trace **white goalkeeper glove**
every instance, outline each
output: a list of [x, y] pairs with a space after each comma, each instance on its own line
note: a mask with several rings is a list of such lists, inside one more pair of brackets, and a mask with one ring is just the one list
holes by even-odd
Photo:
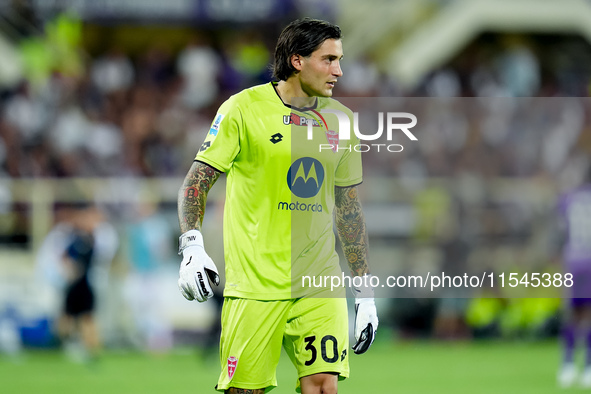
[[204, 249], [202, 233], [198, 230], [190, 230], [179, 237], [179, 256], [182, 252], [183, 258], [180, 267], [178, 285], [181, 292], [184, 297], [189, 300], [196, 300], [201, 303], [213, 296], [213, 292], [210, 282], [217, 286], [221, 282], [217, 268], [212, 260], [207, 254]]
[[355, 324], [354, 333], [356, 342], [352, 348], [355, 354], [361, 354], [366, 352], [374, 341], [379, 322], [375, 305], [373, 289], [370, 285], [362, 288], [353, 287], [353, 292], [355, 296]]

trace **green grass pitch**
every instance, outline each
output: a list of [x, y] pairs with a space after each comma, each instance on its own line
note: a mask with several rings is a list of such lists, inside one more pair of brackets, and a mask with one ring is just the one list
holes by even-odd
[[[476, 393], [480, 394], [495, 393], [543, 394], [583, 391], [579, 389], [560, 390], [556, 387], [555, 378], [561, 351], [557, 342], [474, 342], [446, 343], [427, 341], [383, 341], [376, 342], [366, 355], [351, 355], [351, 377], [339, 385], [339, 394], [364, 393]], [[59, 351], [28, 351], [17, 363], [0, 355], [0, 393], [7, 394], [80, 394], [160, 394], [169, 393], [180, 394], [213, 393], [219, 370], [217, 357], [202, 358], [197, 351], [175, 352], [167, 355], [151, 356], [136, 353], [114, 352], [107, 351], [97, 363], [90, 366], [73, 364]], [[284, 353], [277, 371], [279, 387], [272, 391], [276, 394], [295, 393], [295, 371]]]

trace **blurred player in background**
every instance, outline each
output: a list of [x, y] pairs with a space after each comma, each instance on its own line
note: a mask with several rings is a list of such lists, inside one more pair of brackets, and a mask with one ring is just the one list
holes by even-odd
[[[584, 387], [591, 388], [591, 169], [587, 172], [585, 181], [583, 185], [565, 194], [559, 201], [559, 211], [563, 219], [565, 240], [562, 255], [565, 275], [570, 272], [573, 276], [573, 285], [570, 289], [570, 304], [567, 309], [562, 331], [564, 351], [562, 366], [558, 376], [559, 384], [564, 387], [574, 385], [580, 377], [580, 384]], [[585, 365], [582, 375], [580, 375], [575, 362], [575, 351], [577, 347], [577, 343], [584, 344], [585, 352]]]
[[99, 300], [106, 292], [109, 267], [118, 247], [118, 239], [116, 231], [106, 220], [104, 215], [96, 206], [82, 204], [62, 208], [57, 212], [60, 219], [42, 243], [37, 258], [37, 270], [43, 285], [48, 285], [57, 293], [61, 293], [62, 306], [57, 321], [57, 332], [65, 348], [67, 355], [77, 362], [86, 362], [95, 359], [99, 352], [101, 344], [97, 319], [97, 312]]
[[95, 358], [99, 350], [100, 342], [95, 317], [95, 292], [90, 283], [89, 274], [92, 266], [94, 251], [94, 237], [91, 231], [78, 227], [73, 233], [71, 241], [66, 250], [63, 257], [67, 283], [65, 290], [64, 312], [59, 322], [58, 329], [61, 338], [68, 345], [74, 335], [79, 332], [85, 350], [90, 358]]
[[[219, 284], [217, 268], [205, 251], [201, 229], [207, 194], [222, 172], [228, 173], [224, 219], [224, 236], [226, 271], [220, 352], [222, 371], [216, 389], [229, 393], [263, 393], [277, 384], [275, 373], [282, 344], [298, 371], [297, 389], [304, 393], [337, 393], [337, 380], [349, 377], [347, 299], [306, 297], [305, 292], [294, 296], [294, 264], [300, 272], [340, 272], [333, 230], [333, 213], [350, 269], [355, 277], [369, 274], [367, 262], [367, 234], [356, 187], [362, 180], [361, 155], [350, 149], [318, 152], [319, 144], [309, 143], [305, 151], [293, 151], [292, 119], [305, 119], [316, 124], [315, 137], [331, 143], [328, 125], [317, 111], [328, 106], [344, 108], [329, 98], [341, 72], [340, 61], [343, 54], [340, 27], [327, 22], [305, 18], [291, 23], [281, 32], [275, 52], [274, 75], [279, 81], [249, 88], [231, 97], [220, 107], [209, 132], [179, 192], [178, 208], [182, 235], [179, 241], [183, 259], [180, 269], [179, 287], [185, 298], [202, 302], [214, 295], [210, 283]], [[352, 349], [357, 353], [364, 353], [373, 341], [378, 324], [373, 292], [356, 289], [356, 343]], [[289, 210], [296, 201], [311, 209]], [[340, 148], [350, 148], [353, 140], [336, 142]], [[299, 130], [305, 137], [306, 125], [298, 122]], [[304, 105], [294, 105], [294, 97], [303, 99]], [[189, 198], [188, 190], [195, 189], [196, 200]]]

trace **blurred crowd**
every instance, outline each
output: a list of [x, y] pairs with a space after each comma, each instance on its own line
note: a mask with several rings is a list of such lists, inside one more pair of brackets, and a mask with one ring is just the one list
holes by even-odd
[[[364, 191], [369, 202], [400, 202], [416, 213], [416, 225], [397, 243], [404, 251], [404, 261], [444, 268], [447, 272], [463, 271], [473, 260], [486, 269], [504, 260], [506, 265], [534, 261], [543, 266], [553, 263], [557, 250], [548, 240], [553, 234], [552, 205], [558, 193], [579, 183], [589, 163], [591, 140], [583, 134], [588, 128], [588, 93], [591, 58], [591, 47], [582, 38], [484, 34], [449, 63], [427, 75], [417, 87], [404, 87], [368, 58], [343, 59], [344, 76], [335, 89], [335, 97], [361, 97], [372, 101], [377, 97], [400, 97], [399, 105], [418, 116], [417, 143], [404, 142], [404, 151], [396, 154], [365, 154], [364, 173], [395, 180], [394, 192], [385, 199], [380, 189]], [[90, 53], [82, 46], [84, 27], [78, 20], [65, 18], [56, 22], [52, 40], [62, 57], [52, 64], [30, 38], [22, 46], [27, 71], [24, 78], [0, 93], [0, 179], [99, 177], [184, 177], [206, 133], [218, 107], [228, 96], [244, 88], [272, 80], [269, 69], [277, 26], [268, 25], [195, 31], [176, 52], [156, 44], [139, 53], [131, 53], [115, 42], [96, 53]], [[432, 317], [444, 337], [464, 334], [457, 322], [471, 307], [466, 303], [426, 301], [407, 309]], [[392, 315], [397, 324], [405, 325], [405, 302], [399, 302]], [[156, 328], [147, 341], [166, 347], [169, 339]], [[136, 283], [151, 283], [147, 267], [137, 267]], [[389, 241], [393, 234], [376, 234], [373, 239]], [[399, 273], [414, 269], [400, 262]], [[141, 229], [137, 228], [125, 235], [131, 240]], [[449, 293], [445, 298], [465, 297], [465, 294]], [[414, 321], [406, 325], [415, 329], [423, 323]], [[160, 243], [175, 236], [161, 234]], [[141, 264], [142, 256], [129, 259]]]
[[[241, 49], [246, 57], [251, 56], [255, 59], [223, 59], [222, 55], [196, 38], [174, 57], [154, 47], [134, 62], [121, 50], [114, 48], [89, 61], [83, 73], [79, 75], [65, 75], [54, 71], [43, 84], [34, 85], [28, 80], [22, 81], [17, 88], [5, 93], [2, 103], [0, 163], [5, 177], [40, 177], [179, 176], [183, 174], [203, 139], [211, 117], [224, 94], [265, 78], [269, 52], [257, 42]], [[240, 60], [257, 69], [237, 69]]]
[[[275, 34], [276, 26], [247, 26], [220, 31], [195, 31], [177, 52], [158, 43], [132, 55], [114, 41], [94, 55], [83, 49], [84, 26], [78, 21], [63, 16], [55, 20], [51, 42], [60, 58], [42, 65], [38, 59], [48, 55], [42, 51], [36, 52], [30, 41], [22, 45], [27, 72], [20, 82], [2, 92], [0, 100], [0, 176], [15, 178], [32, 177], [182, 176], [201, 142], [217, 108], [229, 95], [249, 86], [270, 81], [269, 64], [273, 56], [273, 42], [266, 38]], [[559, 39], [490, 34], [482, 36], [448, 64], [432, 72], [417, 87], [404, 88], [367, 58], [343, 60], [344, 75], [337, 87], [336, 97], [500, 97], [473, 120], [458, 112], [466, 108], [429, 114], [419, 117], [425, 129], [416, 150], [396, 155], [392, 163], [376, 165], [369, 159], [369, 172], [403, 175], [421, 170], [428, 176], [452, 176], [466, 168], [494, 176], [530, 176], [541, 171], [556, 172], [577, 141], [586, 115], [580, 105], [562, 104], [563, 110], [532, 108], [534, 121], [521, 126], [516, 114], [523, 102], [512, 99], [519, 97], [588, 97], [589, 71], [582, 61], [591, 59], [590, 46], [576, 37]]]
[[[62, 47], [60, 61], [42, 66], [27, 58], [44, 58], [24, 44], [28, 74], [19, 83], [3, 91], [0, 100], [0, 176], [13, 178], [38, 177], [183, 176], [218, 107], [229, 95], [249, 86], [270, 81], [269, 64], [273, 55], [273, 42], [268, 37], [275, 33], [276, 26], [242, 27], [237, 30], [195, 31], [177, 52], [156, 44], [133, 56], [114, 42], [97, 54], [88, 54], [82, 46], [83, 25], [65, 17], [55, 22], [55, 46]], [[589, 45], [576, 38], [556, 40], [523, 36], [483, 35], [448, 64], [426, 76], [419, 86], [404, 89], [367, 57], [343, 61], [344, 75], [337, 87], [336, 97], [503, 97], [487, 104], [470, 118], [461, 107], [421, 115], [421, 143], [393, 158], [391, 163], [375, 163], [370, 158], [368, 172], [402, 175], [424, 172], [426, 176], [453, 176], [467, 168], [482, 175], [499, 176], [531, 176], [548, 170], [553, 176], [564, 164], [580, 134], [586, 115], [582, 106], [559, 101], [558, 108], [531, 108], [533, 122], [523, 123], [522, 102], [516, 97], [588, 97], [589, 72], [580, 62], [591, 57]]]

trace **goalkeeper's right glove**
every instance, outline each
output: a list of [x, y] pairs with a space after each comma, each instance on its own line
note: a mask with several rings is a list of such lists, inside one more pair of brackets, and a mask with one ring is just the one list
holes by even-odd
[[213, 292], [210, 281], [217, 286], [220, 282], [220, 279], [217, 268], [212, 260], [204, 250], [203, 239], [202, 235], [199, 230], [194, 229], [184, 233], [179, 239], [179, 256], [182, 252], [183, 258], [180, 267], [178, 285], [181, 292], [184, 297], [189, 300], [196, 300], [201, 303], [213, 296]]
[[368, 281], [366, 279], [364, 287], [353, 287], [352, 290], [355, 296], [355, 321], [354, 334], [356, 342], [353, 346], [354, 353], [359, 354], [365, 353], [374, 341], [379, 322], [374, 299], [374, 292], [372, 287], [367, 285]]

